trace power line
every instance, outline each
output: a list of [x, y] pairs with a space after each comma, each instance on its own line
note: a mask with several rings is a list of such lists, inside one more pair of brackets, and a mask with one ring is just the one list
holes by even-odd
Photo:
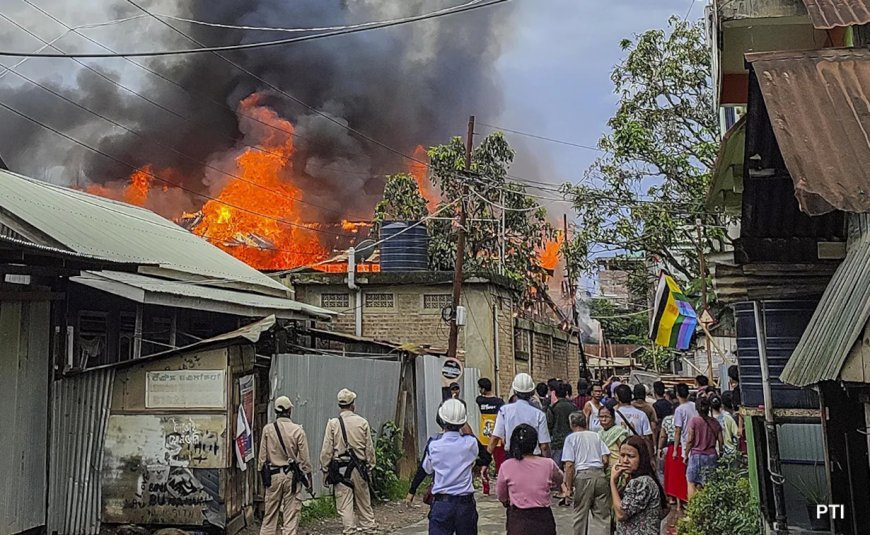
[[[173, 85], [191, 97], [200, 96], [219, 107], [232, 113], [293, 137], [309, 141], [313, 141], [295, 132], [264, 121], [253, 115], [246, 114], [240, 110], [234, 110], [225, 104], [212, 98], [205, 94], [195, 94], [184, 87], [150, 68], [128, 58], [122, 58], [127, 62]], [[202, 124], [177, 113], [155, 102], [115, 80], [101, 73], [90, 66], [76, 59], [77, 63], [116, 86], [137, 96], [163, 110], [175, 117], [186, 122], [198, 126]], [[79, 32], [76, 27], [71, 27], [50, 13], [28, 0], [23, 1], [42, 14], [68, 30], [105, 50], [114, 52], [112, 49]], [[224, 138], [235, 142], [262, 153], [280, 157], [280, 154], [225, 135]], [[303, 199], [292, 197], [299, 202], [325, 210], [340, 215], [344, 213]], [[44, 40], [29, 30], [0, 14], [4, 18], [38, 40], [45, 42]], [[341, 174], [363, 174], [356, 171], [350, 171], [340, 168], [331, 168]], [[52, 46], [55, 50], [61, 50], [56, 46]]]
[[[244, 212], [286, 225], [331, 235], [346, 236], [355, 236], [352, 234], [340, 233], [328, 231], [287, 220], [282, 218], [271, 216], [233, 204], [179, 185], [150, 172], [142, 171], [146, 175], [161, 182], [192, 194]], [[5, 104], [0, 102], [1, 107], [74, 143], [129, 168], [133, 171], [142, 169], [126, 162], [72, 137]]]
[[549, 142], [595, 151], [600, 152], [606, 152], [601, 149], [593, 146], [580, 144], [576, 143], [530, 133], [487, 124], [485, 123], [478, 123], [485, 127], [527, 137]]
[[[274, 84], [264, 79], [218, 52], [214, 51], [213, 54], [235, 68], [289, 99], [338, 126], [366, 140], [402, 157], [429, 167], [428, 163], [406, 154], [336, 119], [330, 115], [308, 104]], [[126, 1], [159, 22], [190, 41], [200, 46], [205, 46], [204, 44], [159, 18], [132, 0]], [[475, 8], [491, 4], [478, 4]], [[508, 0], [494, 0], [499, 3]]]
[[[408, 17], [369, 22], [347, 25], [341, 25], [320, 27], [300, 28], [268, 27], [263, 27], [215, 23], [162, 14], [156, 14], [160, 17], [163, 18], [191, 24], [218, 28], [247, 31], [280, 32], [288, 33], [319, 32], [360, 28], [378, 25], [393, 22], [404, 22], [408, 20]], [[441, 9], [427, 13], [426, 15], [435, 15], [444, 13], [448, 13], [458, 8], [475, 5], [483, 2], [485, 0], [472, 0], [464, 4], [448, 8]], [[130, 20], [144, 17], [144, 15], [139, 15], [124, 20]]]
[[[156, 57], [186, 55], [199, 53], [243, 50], [273, 47], [322, 39], [344, 35], [359, 33], [433, 19], [484, 8], [503, 3], [509, 0], [491, 0], [485, 3], [474, 4], [437, 14], [429, 14], [412, 17], [399, 21], [387, 22], [375, 25], [341, 30], [285, 39], [233, 45], [215, 46], [204, 46], [200, 48], [165, 51], [147, 51], [125, 52], [114, 54], [75, 53], [71, 54], [49, 53], [32, 53], [17, 51], [0, 51], [0, 56], [5, 57], [62, 58], [105, 58], [128, 57]], [[165, 23], [162, 19], [154, 16], [158, 20]]]

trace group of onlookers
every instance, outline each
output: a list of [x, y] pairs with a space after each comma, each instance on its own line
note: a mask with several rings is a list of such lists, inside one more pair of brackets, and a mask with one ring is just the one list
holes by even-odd
[[520, 373], [514, 379], [509, 403], [494, 395], [490, 379], [479, 380], [480, 394], [476, 400], [484, 419], [480, 437], [474, 436], [467, 421], [468, 413], [456, 387], [438, 409], [438, 422], [444, 432], [430, 439], [407, 501], [411, 502], [427, 472], [435, 477], [426, 499], [431, 505], [429, 534], [477, 534], [477, 514], [472, 480], [479, 474], [484, 494], [490, 494], [490, 461], [495, 460], [495, 493], [505, 507], [507, 534], [551, 535], [557, 533], [551, 506], [573, 506], [575, 535], [657, 534], [665, 514], [673, 506], [680, 508], [704, 483], [721, 456], [741, 450], [742, 427], [735, 412], [740, 399], [735, 368], [729, 390], [722, 392], [710, 385], [707, 376], [696, 376], [694, 388], [682, 383], [669, 390], [663, 382], [654, 382], [651, 394], [641, 383], [632, 387], [613, 376], [605, 383], [579, 380], [575, 396], [571, 385], [558, 379], [536, 384], [528, 374]]

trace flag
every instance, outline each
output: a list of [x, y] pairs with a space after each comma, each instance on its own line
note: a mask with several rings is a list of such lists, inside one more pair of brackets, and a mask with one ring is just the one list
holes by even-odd
[[660, 275], [653, 310], [654, 314], [651, 323], [650, 338], [661, 346], [684, 350], [688, 349], [695, 330], [698, 324], [698, 320], [696, 312], [674, 279], [663, 270]]

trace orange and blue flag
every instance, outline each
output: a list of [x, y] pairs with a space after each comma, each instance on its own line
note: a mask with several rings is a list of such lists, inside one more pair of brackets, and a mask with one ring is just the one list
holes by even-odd
[[698, 323], [698, 318], [695, 310], [672, 276], [663, 271], [660, 275], [655, 297], [650, 333], [650, 339], [660, 346], [674, 348], [678, 350], [688, 350]]

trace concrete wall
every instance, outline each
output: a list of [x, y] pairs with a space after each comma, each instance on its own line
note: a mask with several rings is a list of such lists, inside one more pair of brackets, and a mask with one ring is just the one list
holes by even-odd
[[[480, 376], [492, 379], [498, 395], [508, 397], [514, 374], [521, 372], [531, 373], [538, 382], [556, 376], [576, 384], [579, 377], [579, 349], [575, 338], [569, 344], [567, 334], [554, 325], [539, 322], [517, 321], [514, 317], [516, 303], [510, 291], [495, 284], [485, 282], [471, 283], [463, 285], [462, 303], [468, 310], [467, 324], [460, 330], [459, 349], [464, 352], [464, 366], [480, 370]], [[437, 295], [445, 296], [446, 302], [450, 303], [450, 284], [366, 284], [363, 289], [363, 336], [399, 343], [412, 343], [446, 350], [448, 343], [449, 325], [441, 319], [440, 308], [425, 308], [426, 301]], [[302, 302], [331, 309], [341, 313], [329, 328], [338, 332], [354, 334], [355, 294], [342, 284], [301, 284], [296, 286], [296, 298]], [[366, 295], [387, 294], [392, 296], [392, 306], [368, 306]], [[515, 336], [524, 337], [531, 345], [531, 358], [516, 350]], [[329, 295], [347, 294], [347, 299], [340, 298], [342, 305], [329, 307]]]

